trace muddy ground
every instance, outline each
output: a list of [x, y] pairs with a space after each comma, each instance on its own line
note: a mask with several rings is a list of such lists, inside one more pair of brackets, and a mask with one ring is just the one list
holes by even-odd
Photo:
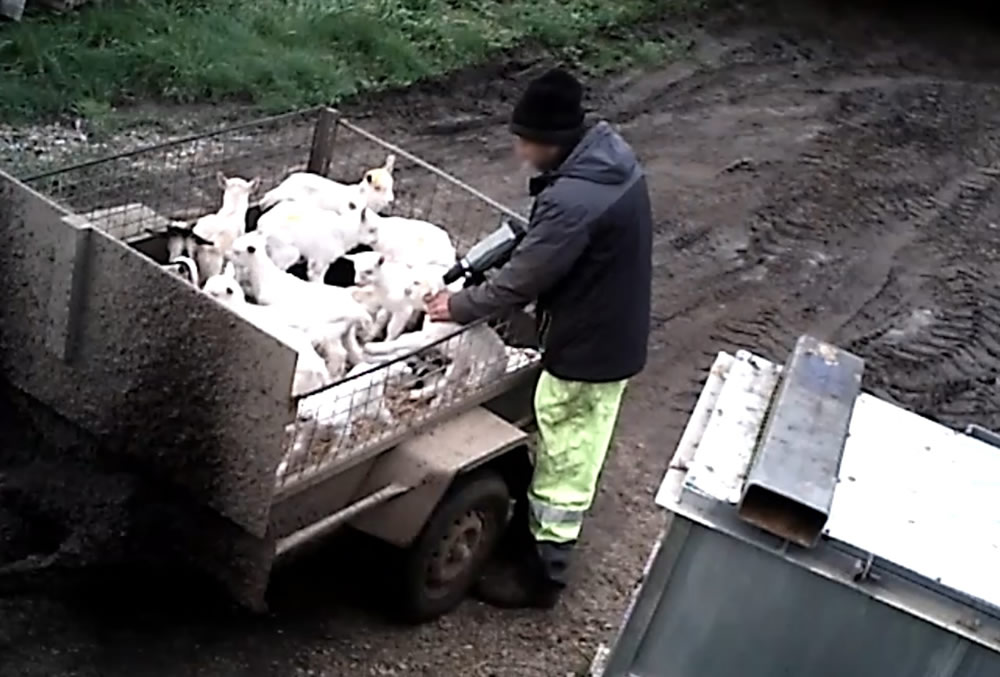
[[[310, 558], [276, 578], [268, 617], [248, 622], [196, 597], [154, 604], [23, 596], [0, 599], [0, 675], [38, 676], [213, 675], [378, 675], [559, 676], [579, 674], [615, 628], [663, 521], [652, 497], [711, 360], [717, 350], [744, 347], [781, 360], [799, 333], [811, 332], [865, 356], [867, 389], [944, 423], [1000, 426], [1000, 291], [996, 276], [1000, 247], [1000, 46], [982, 20], [926, 14], [909, 4], [904, 16], [791, 2], [726, 11], [697, 26], [677, 25], [660, 28], [695, 37], [695, 47], [685, 59], [655, 72], [595, 83], [594, 107], [617, 124], [638, 151], [648, 171], [656, 216], [654, 318], [649, 367], [631, 386], [600, 493], [579, 552], [575, 585], [555, 613], [499, 612], [470, 601], [449, 617], [417, 629], [393, 626], [366, 600], [377, 581], [355, 584], [367, 554], [342, 547]], [[512, 96], [539, 67], [522, 62], [478, 78], [472, 75], [366, 106], [370, 126], [504, 201], [523, 205], [523, 186], [501, 122]], [[329, 560], [359, 560], [344, 571]]]

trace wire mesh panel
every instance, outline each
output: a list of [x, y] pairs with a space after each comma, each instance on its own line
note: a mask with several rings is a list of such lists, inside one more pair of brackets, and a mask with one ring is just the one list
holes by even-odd
[[305, 169], [319, 112], [311, 110], [273, 117], [203, 135], [189, 137], [27, 178], [24, 182], [78, 214], [86, 216], [95, 227], [126, 241], [148, 236], [148, 230], [159, 230], [166, 221], [187, 221], [218, 210], [221, 197], [216, 173], [247, 178], [260, 177], [262, 189], [275, 185], [291, 171]]
[[[399, 438], [423, 423], [461, 408], [472, 399], [487, 393], [500, 391], [510, 377], [535, 364], [539, 355], [533, 348], [505, 345], [513, 333], [507, 321], [494, 321], [466, 327], [445, 324], [424, 339], [420, 334], [403, 335], [396, 349], [381, 353], [395, 342], [375, 341], [367, 346], [370, 363], [363, 363], [347, 378], [332, 386], [299, 399], [297, 421], [288, 427], [288, 453], [278, 472], [281, 485], [303, 479], [329, 463], [348, 459], [365, 448]], [[379, 364], [377, 360], [386, 358], [391, 361]]]
[[[278, 470], [280, 485], [289, 484], [339, 460], [346, 460], [365, 449], [402, 436], [426, 422], [455, 410], [487, 391], [502, 390], [509, 377], [537, 363], [538, 355], [510, 321], [523, 318], [515, 314], [466, 327], [445, 323], [419, 323], [393, 340], [378, 339], [363, 345], [364, 362], [354, 366], [343, 381], [299, 400], [297, 420], [288, 428], [288, 455]], [[394, 200], [384, 214], [428, 221], [445, 229], [459, 253], [506, 220], [522, 217], [405, 150], [341, 119], [335, 129], [329, 175], [343, 182], [357, 182], [368, 168], [381, 166], [389, 154], [395, 155]]]
[[[94, 226], [128, 243], [162, 263], [166, 263], [165, 237], [152, 235], [171, 223], [188, 222], [219, 209], [221, 192], [216, 174], [257, 179], [256, 199], [295, 172], [318, 171], [341, 183], [361, 185], [370, 169], [383, 166], [389, 154], [396, 157], [392, 173], [395, 199], [382, 211], [383, 217], [405, 217], [429, 222], [445, 230], [459, 254], [506, 219], [522, 217], [421, 159], [326, 110], [318, 109], [270, 118], [216, 132], [180, 140], [26, 179], [34, 188], [88, 219]], [[372, 320], [320, 341], [312, 334], [313, 346], [326, 363], [330, 385], [290, 400], [296, 415], [286, 430], [286, 454], [276, 473], [279, 488], [285, 489], [399, 441], [426, 424], [503, 392], [519, 373], [538, 364], [527, 317], [520, 311], [466, 327], [423, 320], [421, 298], [439, 282], [443, 269], [415, 266], [392, 288], [412, 297], [412, 313], [399, 335], [388, 339], [388, 329], [397, 324], [378, 293], [368, 305]], [[290, 301], [289, 311], [312, 313], [318, 309]], [[372, 287], [352, 287], [352, 291], [371, 300]], [[384, 229], [372, 247], [381, 249]], [[253, 368], [251, 356], [239, 368]], [[304, 364], [303, 347], [298, 349], [300, 367]], [[347, 353], [347, 360], [333, 358]]]

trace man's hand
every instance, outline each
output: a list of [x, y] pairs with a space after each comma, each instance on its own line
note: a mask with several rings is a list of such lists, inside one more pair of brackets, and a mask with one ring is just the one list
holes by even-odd
[[450, 292], [446, 290], [442, 290], [435, 295], [425, 297], [426, 310], [429, 317], [432, 321], [443, 322], [452, 321], [449, 306], [449, 301], [451, 296]]

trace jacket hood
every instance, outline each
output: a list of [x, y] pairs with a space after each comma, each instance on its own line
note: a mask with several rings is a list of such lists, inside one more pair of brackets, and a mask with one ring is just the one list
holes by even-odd
[[621, 136], [606, 122], [602, 121], [593, 126], [583, 137], [574, 149], [555, 173], [560, 176], [577, 178], [604, 184], [619, 184], [625, 182], [632, 174], [638, 161], [633, 151]]

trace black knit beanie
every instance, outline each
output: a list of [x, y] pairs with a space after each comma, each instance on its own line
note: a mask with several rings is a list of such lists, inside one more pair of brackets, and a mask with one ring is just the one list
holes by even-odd
[[515, 106], [511, 117], [510, 128], [512, 133], [527, 140], [548, 145], [563, 146], [574, 144], [583, 132], [584, 122], [584, 112], [582, 107], [583, 87], [576, 78], [564, 70], [555, 67], [531, 82]]

